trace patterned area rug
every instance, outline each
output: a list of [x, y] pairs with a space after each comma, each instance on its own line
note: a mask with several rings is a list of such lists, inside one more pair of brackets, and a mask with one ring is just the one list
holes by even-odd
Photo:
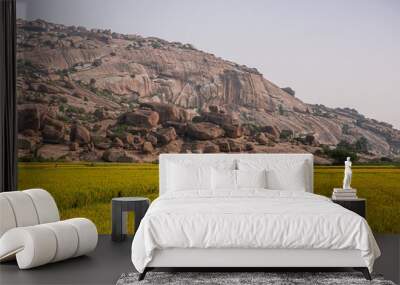
[[271, 272], [185, 272], [148, 272], [144, 280], [138, 281], [139, 273], [133, 273], [123, 274], [117, 282], [117, 285], [155, 284], [159, 285], [168, 284], [176, 285], [191, 284], [211, 284], [215, 285], [250, 284], [285, 285], [310, 284], [345, 285], [355, 284], [382, 285], [396, 285], [392, 281], [384, 280], [382, 276], [377, 275], [373, 275], [373, 281], [366, 280], [360, 272], [320, 272], [316, 273], [308, 272], [281, 272], [277, 273]]

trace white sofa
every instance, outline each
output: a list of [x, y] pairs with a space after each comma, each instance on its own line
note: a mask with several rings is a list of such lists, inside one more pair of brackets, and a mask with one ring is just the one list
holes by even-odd
[[95, 249], [98, 239], [97, 229], [93, 222], [84, 218], [77, 218], [60, 221], [60, 218], [57, 206], [52, 196], [46, 191], [42, 189], [29, 189], [31, 190], [7, 192], [0, 193], [0, 262], [16, 259], [20, 269], [27, 269], [62, 260], [83, 255], [90, 252]]

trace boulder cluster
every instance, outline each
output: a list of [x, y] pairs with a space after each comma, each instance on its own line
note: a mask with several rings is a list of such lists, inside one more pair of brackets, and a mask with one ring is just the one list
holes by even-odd
[[[36, 104], [23, 104], [18, 106], [18, 126], [19, 130], [18, 141], [19, 149], [23, 151], [21, 157], [33, 159], [54, 159], [117, 162], [127, 162], [150, 161], [156, 160], [159, 153], [209, 153], [254, 151], [256, 146], [272, 144], [279, 139], [279, 130], [272, 126], [265, 126], [262, 131], [256, 133], [241, 123], [236, 113], [228, 112], [219, 106], [211, 105], [208, 109], [194, 116], [184, 109], [171, 104], [155, 102], [146, 102], [141, 104], [136, 108], [123, 113], [114, 120], [104, 119], [112, 122], [105, 127], [99, 126], [99, 123], [91, 125], [76, 121], [69, 124], [57, 119], [55, 114], [46, 105]], [[97, 109], [96, 114], [101, 113]]]
[[400, 157], [400, 131], [389, 124], [364, 117], [355, 110], [347, 108], [331, 108], [321, 105], [306, 104], [297, 97], [295, 91], [289, 87], [281, 88], [267, 79], [256, 69], [220, 58], [210, 53], [195, 49], [192, 45], [166, 41], [160, 38], [121, 34], [105, 29], [89, 29], [78, 26], [67, 26], [39, 20], [30, 21], [17, 19], [17, 90], [18, 112], [18, 155], [21, 160], [31, 161], [54, 160], [128, 162], [143, 161], [155, 161], [159, 153], [168, 152], [195, 153], [236, 152], [311, 152], [328, 163], [330, 150], [342, 145], [354, 145], [363, 141], [362, 154], [365, 159], [374, 159], [382, 157], [393, 159]]

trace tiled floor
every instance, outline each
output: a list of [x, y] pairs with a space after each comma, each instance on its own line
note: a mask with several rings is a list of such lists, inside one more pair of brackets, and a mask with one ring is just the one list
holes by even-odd
[[[0, 285], [19, 284], [115, 284], [121, 274], [127, 272], [135, 270], [130, 260], [130, 253], [131, 239], [118, 243], [111, 242], [110, 236], [103, 235], [99, 237], [99, 243], [97, 249], [88, 256], [80, 257], [74, 259], [52, 264], [29, 270], [18, 270], [15, 262], [6, 263], [0, 265]], [[382, 252], [382, 257], [377, 260], [375, 266], [375, 272], [384, 274], [385, 278], [392, 280], [396, 283], [400, 283], [400, 235], [375, 235]]]

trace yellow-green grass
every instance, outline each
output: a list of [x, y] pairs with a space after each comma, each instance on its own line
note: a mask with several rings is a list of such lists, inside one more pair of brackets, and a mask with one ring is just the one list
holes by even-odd
[[[385, 233], [400, 233], [400, 167], [396, 166], [353, 166], [353, 172], [352, 187], [357, 189], [358, 196], [367, 199], [367, 219], [374, 232]], [[315, 193], [330, 197], [333, 187], [341, 187], [343, 176], [343, 167], [316, 167], [314, 171], [314, 181]]]
[[[86, 217], [94, 221], [100, 233], [110, 233], [110, 219], [111, 215], [110, 202], [112, 197], [125, 196], [143, 196], [148, 197], [152, 200], [158, 196], [158, 165], [154, 164], [71, 163], [19, 163], [19, 190], [38, 187], [48, 190], [54, 197], [60, 210], [62, 218], [81, 217]], [[387, 233], [400, 233], [400, 167], [387, 165], [383, 166], [353, 166], [353, 181], [352, 186], [358, 189], [358, 195], [367, 199], [367, 219], [374, 232]], [[314, 191], [318, 194], [330, 196], [333, 187], [340, 187], [343, 176], [343, 167], [315, 167], [314, 174]]]

